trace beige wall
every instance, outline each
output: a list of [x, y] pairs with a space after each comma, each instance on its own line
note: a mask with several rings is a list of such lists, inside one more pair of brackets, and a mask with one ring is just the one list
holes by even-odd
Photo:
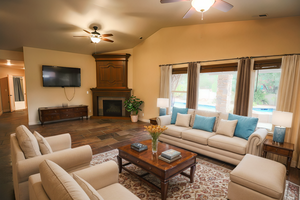
[[23, 61], [23, 52], [12, 51], [4, 50], [0, 50], [0, 59], [6, 59], [19, 61]]
[[[133, 79], [135, 95], [145, 101], [143, 110], [140, 114], [140, 118], [144, 121], [152, 117], [157, 117], [160, 111], [156, 107], [156, 101], [159, 95], [160, 70], [159, 65], [164, 64], [206, 60], [230, 58], [249, 56], [272, 55], [277, 54], [300, 53], [300, 17], [285, 18], [245, 21], [195, 25], [165, 28], [158, 31], [133, 49], [134, 59]], [[144, 117], [141, 115], [144, 111]]]
[[[95, 60], [91, 55], [87, 55], [72, 53], [57, 51], [26, 47], [23, 48], [24, 55], [25, 71], [27, 91], [29, 125], [40, 123], [38, 117], [38, 108], [41, 107], [60, 106], [64, 103], [68, 103], [68, 105], [77, 105], [84, 104], [89, 106], [89, 115], [91, 115], [92, 107], [92, 95], [90, 89], [96, 86], [96, 67]], [[55, 88], [43, 87], [42, 82], [42, 65], [52, 65], [57, 66], [81, 68], [81, 87], [75, 87], [75, 98], [69, 102], [66, 98], [64, 93], [64, 89], [59, 87]], [[67, 97], [71, 98], [73, 94], [73, 88], [66, 88]], [[88, 90], [89, 94], [86, 94]]]

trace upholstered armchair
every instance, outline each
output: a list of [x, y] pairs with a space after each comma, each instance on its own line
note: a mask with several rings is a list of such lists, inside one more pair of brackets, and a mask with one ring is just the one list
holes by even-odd
[[[10, 135], [11, 153], [12, 167], [13, 179], [14, 191], [16, 200], [29, 200], [28, 180], [29, 176], [35, 174], [39, 173], [39, 166], [43, 161], [47, 159], [52, 161], [56, 163], [64, 169], [69, 172], [80, 169], [84, 168], [89, 167], [90, 163], [92, 159], [92, 152], [91, 147], [87, 145], [71, 149], [71, 138], [70, 134], [63, 134], [44, 138], [48, 143], [52, 149], [51, 153], [43, 155], [42, 154], [29, 158], [28, 159], [20, 147], [16, 132]], [[25, 126], [20, 126], [28, 132], [32, 134]]]
[[[53, 176], [52, 174], [46, 173], [45, 166], [40, 166], [40, 174], [36, 174], [29, 177], [29, 192], [30, 200], [46, 200], [55, 199], [59, 199], [63, 196], [67, 196], [71, 199], [75, 199], [73, 197], [82, 199], [119, 200], [139, 200], [139, 198], [137, 197], [118, 182], [119, 173], [118, 166], [114, 161], [110, 161], [97, 165], [71, 173], [70, 175], [74, 178], [72, 182], [71, 177], [68, 178], [60, 169], [56, 168], [52, 165], [48, 165], [51, 169], [51, 173], [54, 173], [59, 180], [55, 187], [52, 187], [53, 184], [47, 183], [47, 176]], [[83, 198], [87, 194], [89, 198]]]

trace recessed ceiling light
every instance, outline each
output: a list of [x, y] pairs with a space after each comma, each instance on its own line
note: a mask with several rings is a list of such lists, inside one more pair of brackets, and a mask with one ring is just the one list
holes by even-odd
[[141, 39], [143, 39], [143, 37], [138, 38]]
[[10, 60], [7, 60], [7, 65], [10, 65], [8, 66], [12, 65]]

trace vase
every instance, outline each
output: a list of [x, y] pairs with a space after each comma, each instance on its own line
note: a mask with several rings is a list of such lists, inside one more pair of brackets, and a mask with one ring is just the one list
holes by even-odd
[[158, 139], [152, 138], [152, 151], [153, 153], [157, 153], [158, 147]]

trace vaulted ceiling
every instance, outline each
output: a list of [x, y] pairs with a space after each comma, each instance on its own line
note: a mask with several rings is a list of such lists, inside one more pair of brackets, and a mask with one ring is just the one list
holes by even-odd
[[[179, 26], [197, 24], [236, 21], [253, 20], [262, 19], [258, 16], [262, 14], [267, 14], [267, 18], [276, 18], [294, 16], [300, 15], [300, 0], [227, 0], [230, 4], [234, 5], [233, 9], [226, 13], [213, 8], [204, 13], [204, 20], [201, 20], [201, 13], [196, 13], [187, 19], [181, 19], [191, 6], [189, 1], [161, 4], [159, 0], [47, 0], [0, 0], [0, 49], [16, 51], [22, 51], [23, 46], [40, 48], [86, 54], [91, 54], [95, 52], [106, 52], [130, 48], [132, 48], [163, 27]], [[99, 33], [111, 33], [115, 36], [109, 38], [115, 41], [112, 43], [102, 41], [96, 45], [92, 44], [88, 37], [72, 37], [75, 36], [82, 36], [89, 35], [82, 30], [85, 29], [91, 31], [94, 25], [99, 26]]]

